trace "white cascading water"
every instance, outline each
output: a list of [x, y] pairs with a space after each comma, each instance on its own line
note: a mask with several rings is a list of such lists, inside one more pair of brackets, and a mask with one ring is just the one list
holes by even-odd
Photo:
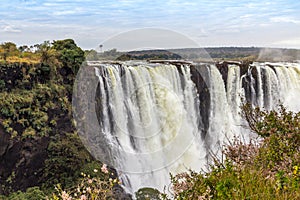
[[[190, 169], [198, 171], [204, 168], [209, 160], [210, 153], [220, 156], [222, 145], [235, 135], [243, 134], [245, 139], [250, 130], [244, 129], [245, 121], [239, 116], [241, 99], [246, 97], [246, 91], [243, 87], [243, 81], [247, 75], [250, 85], [251, 101], [255, 104], [268, 109], [276, 108], [279, 101], [289, 108], [296, 111], [300, 109], [297, 99], [300, 95], [300, 66], [296, 64], [276, 64], [272, 67], [265, 63], [254, 63], [245, 75], [240, 74], [240, 67], [234, 64], [228, 65], [227, 83], [226, 88], [221, 74], [215, 65], [206, 65], [209, 76], [206, 80], [210, 95], [209, 126], [203, 138], [202, 118], [199, 108], [200, 100], [195, 83], [192, 81], [190, 65], [175, 66], [170, 64], [151, 64], [147, 63], [136, 65], [126, 63], [122, 64], [99, 64], [95, 69], [95, 73], [99, 80], [99, 88], [101, 109], [95, 112], [101, 112], [101, 133], [94, 133], [105, 137], [106, 145], [110, 148], [107, 162], [118, 171], [125, 186], [130, 192], [134, 192], [143, 187], [152, 187], [161, 190], [170, 183], [169, 173], [175, 174]], [[252, 72], [256, 68], [257, 76], [253, 77]]]
[[[123, 181], [129, 179], [131, 190], [134, 191], [143, 186], [147, 186], [156, 187], [162, 189], [164, 185], [169, 182], [169, 172], [173, 172], [178, 173], [186, 170], [190, 167], [197, 169], [205, 163], [206, 150], [203, 141], [197, 141], [196, 138], [199, 138], [200, 132], [198, 128], [199, 119], [198, 100], [197, 93], [191, 78], [189, 67], [185, 66], [181, 66], [182, 74], [179, 73], [176, 67], [171, 65], [165, 66], [150, 67], [144, 66], [126, 67], [122, 68], [123, 73], [120, 72], [121, 68], [117, 65], [105, 66], [107, 73], [105, 78], [107, 87], [104, 88], [103, 79], [100, 74], [100, 70], [96, 67], [96, 75], [99, 77], [101, 93], [106, 95], [101, 96], [102, 104], [107, 105], [107, 96], [109, 99], [109, 109], [103, 106], [102, 115], [105, 120], [112, 118], [110, 123], [104, 123], [103, 128], [103, 133], [109, 143], [116, 147], [112, 154], [116, 156], [118, 161], [114, 163], [114, 168], [122, 170]], [[113, 122], [113, 131], [110, 127]], [[195, 152], [201, 152], [196, 155]]]
[[[230, 138], [229, 133], [230, 135], [230, 122], [233, 121], [231, 112], [229, 112], [230, 109], [228, 103], [224, 82], [222, 76], [217, 68], [213, 65], [209, 66], [210, 71], [209, 78], [211, 104], [210, 102], [210, 113], [209, 118], [210, 124], [206, 138], [207, 147], [214, 156], [220, 155], [222, 146], [220, 142], [225, 141], [226, 137]], [[233, 94], [228, 94], [231, 95]]]

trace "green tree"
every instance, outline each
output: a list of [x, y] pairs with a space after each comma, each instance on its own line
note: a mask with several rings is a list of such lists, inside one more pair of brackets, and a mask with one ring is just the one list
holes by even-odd
[[66, 39], [64, 40], [58, 40], [53, 42], [53, 49], [55, 49], [58, 53], [58, 57], [61, 62], [62, 62], [63, 66], [64, 67], [71, 68], [73, 75], [75, 75], [79, 69], [81, 65], [85, 59], [84, 51], [79, 47], [76, 44], [73, 39]]
[[6, 42], [0, 45], [1, 50], [2, 48], [1, 55], [2, 53], [1, 57], [6, 61], [8, 56], [17, 55], [19, 52], [17, 48], [16, 44], [15, 44], [11, 42]]
[[57, 59], [56, 58], [57, 54], [55, 50], [56, 49], [51, 48], [51, 43], [49, 41], [45, 41], [41, 44], [35, 45], [36, 49], [37, 48], [36, 52], [40, 54], [41, 58], [41, 62], [45, 64], [52, 64], [54, 65]]

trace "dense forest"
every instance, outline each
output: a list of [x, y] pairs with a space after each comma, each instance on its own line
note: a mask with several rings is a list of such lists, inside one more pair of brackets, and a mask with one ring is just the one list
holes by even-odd
[[[76, 74], [86, 58], [92, 60], [115, 58], [119, 60], [142, 59], [187, 59], [179, 52], [157, 54], [157, 51], [148, 53], [143, 52], [119, 53], [114, 49], [99, 54], [94, 50], [85, 51], [78, 47], [72, 39], [66, 39], [29, 46], [18, 46], [11, 42], [0, 44], [0, 199], [22, 200], [31, 199], [132, 199], [131, 195], [127, 194], [120, 185], [116, 171], [93, 158], [85, 148], [78, 137], [72, 117], [72, 91]], [[225, 158], [222, 162], [216, 159], [209, 172], [197, 172], [191, 171], [180, 174], [172, 174], [170, 178], [171, 182], [170, 191], [161, 191], [151, 188], [142, 188], [135, 194], [137, 199], [300, 199], [300, 113], [293, 113], [286, 110], [283, 106], [277, 111], [266, 111], [244, 104], [241, 115], [248, 121], [250, 129], [260, 136], [260, 140], [245, 145], [238, 138], [225, 148], [223, 153]], [[214, 48], [206, 50], [215, 58], [256, 60], [259, 56], [260, 49], [252, 48]]]

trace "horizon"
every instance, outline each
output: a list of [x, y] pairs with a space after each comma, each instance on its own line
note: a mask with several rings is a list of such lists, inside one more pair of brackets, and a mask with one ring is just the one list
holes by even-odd
[[[178, 33], [195, 42], [201, 48], [236, 47], [279, 48], [300, 49], [300, 14], [297, 10], [300, 6], [300, 2], [294, 0], [282, 1], [284, 0], [262, 1], [257, 0], [247, 1], [232, 1], [218, 0], [213, 2], [205, 0], [201, 1], [194, 0], [189, 2], [183, 2], [176, 0], [170, 0], [162, 2], [156, 0], [151, 2], [140, 0], [122, 0], [104, 1], [88, 0], [83, 2], [79, 0], [3, 0], [0, 10], [0, 43], [11, 41], [19, 45], [31, 45], [49, 41], [71, 38], [83, 49], [96, 49], [99, 45], [115, 36], [138, 29], [151, 28], [161, 28]], [[170, 43], [180, 43], [180, 40], [170, 39]]]

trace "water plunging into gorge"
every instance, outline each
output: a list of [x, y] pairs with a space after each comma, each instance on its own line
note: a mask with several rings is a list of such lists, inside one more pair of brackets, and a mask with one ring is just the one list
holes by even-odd
[[132, 193], [143, 187], [153, 187], [161, 190], [170, 182], [169, 173], [177, 173], [191, 169], [198, 171], [211, 161], [211, 154], [220, 156], [222, 145], [235, 135], [241, 135], [246, 142], [251, 137], [251, 133], [244, 125], [246, 124], [239, 115], [242, 98], [255, 105], [269, 109], [276, 108], [280, 102], [294, 111], [299, 111], [300, 105], [297, 100], [300, 96], [300, 65], [295, 63], [284, 64], [256, 63], [248, 66], [237, 63], [203, 64], [175, 63], [171, 64], [138, 62], [110, 63], [100, 63], [94, 62], [83, 68], [79, 74], [74, 92], [74, 114], [81, 139], [90, 152], [98, 159], [117, 169], [123, 183]]

